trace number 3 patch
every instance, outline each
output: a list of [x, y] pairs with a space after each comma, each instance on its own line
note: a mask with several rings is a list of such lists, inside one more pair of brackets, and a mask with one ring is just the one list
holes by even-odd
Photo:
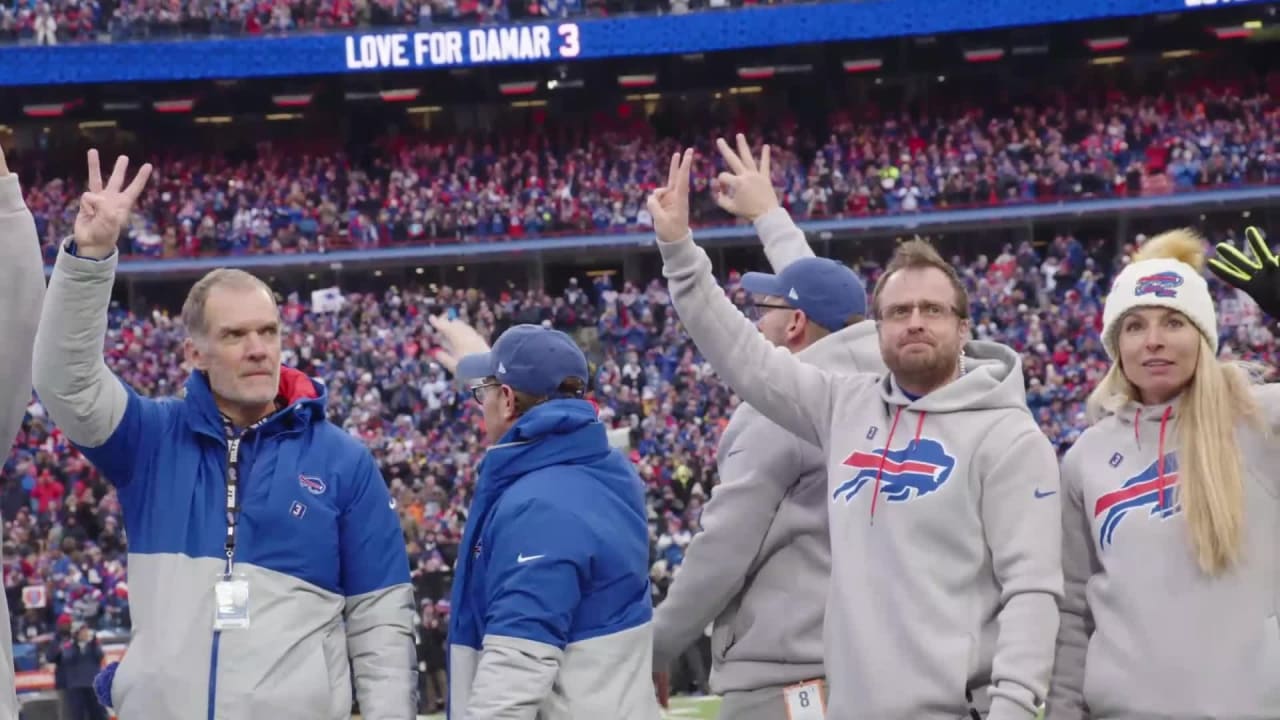
[[784, 688], [784, 698], [787, 714], [787, 720], [826, 720], [824, 693], [824, 680], [813, 680]]

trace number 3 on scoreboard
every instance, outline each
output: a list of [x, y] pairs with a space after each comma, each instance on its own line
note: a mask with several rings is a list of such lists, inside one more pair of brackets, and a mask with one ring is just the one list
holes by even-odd
[[784, 688], [784, 698], [788, 720], [825, 720], [826, 715], [823, 691], [824, 680], [813, 680]]
[[566, 23], [558, 26], [557, 32], [562, 39], [562, 43], [559, 49], [559, 53], [562, 57], [569, 58], [577, 57], [580, 53], [580, 37], [578, 25], [573, 23]]

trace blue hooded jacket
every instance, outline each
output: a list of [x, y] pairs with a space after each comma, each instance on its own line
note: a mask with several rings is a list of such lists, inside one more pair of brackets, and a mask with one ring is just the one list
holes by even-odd
[[489, 717], [517, 708], [532, 709], [549, 719], [574, 717], [655, 718], [658, 712], [650, 685], [652, 605], [648, 575], [649, 543], [643, 484], [629, 462], [608, 444], [606, 431], [590, 402], [561, 398], [534, 407], [489, 451], [479, 469], [479, 478], [455, 569], [450, 618], [450, 718]]

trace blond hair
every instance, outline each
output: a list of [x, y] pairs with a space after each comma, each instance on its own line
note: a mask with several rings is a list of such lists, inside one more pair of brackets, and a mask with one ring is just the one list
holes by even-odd
[[[1207, 575], [1219, 575], [1239, 562], [1244, 538], [1244, 473], [1237, 433], [1237, 422], [1242, 416], [1248, 424], [1261, 428], [1260, 413], [1250, 389], [1252, 382], [1247, 364], [1222, 361], [1214, 355], [1210, 342], [1201, 334], [1197, 367], [1187, 387], [1181, 392], [1176, 405], [1178, 426], [1175, 440], [1178, 460], [1177, 499], [1186, 514], [1192, 548], [1198, 565]], [[1202, 273], [1204, 265], [1204, 242], [1198, 234], [1186, 228], [1160, 234], [1142, 246], [1133, 260], [1168, 258], [1180, 260]], [[1140, 402], [1139, 390], [1127, 379], [1118, 359], [1088, 398], [1087, 410], [1091, 423], [1107, 414], [1118, 412], [1128, 402]]]

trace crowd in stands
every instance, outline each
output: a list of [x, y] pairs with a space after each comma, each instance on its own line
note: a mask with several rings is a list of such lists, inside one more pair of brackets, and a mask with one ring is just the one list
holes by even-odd
[[[434, 708], [443, 696], [444, 638], [453, 565], [483, 448], [480, 409], [433, 359], [438, 340], [425, 317], [448, 309], [494, 337], [512, 323], [545, 323], [575, 335], [595, 367], [591, 396], [611, 426], [631, 429], [629, 455], [649, 488], [654, 594], [659, 603], [698, 527], [699, 511], [717, 483], [714, 449], [737, 400], [705, 364], [681, 328], [661, 279], [637, 285], [602, 276], [589, 281], [572, 280], [561, 294], [514, 290], [495, 295], [472, 289], [440, 287], [388, 287], [377, 293], [345, 295], [340, 309], [316, 310], [294, 293], [282, 298], [284, 362], [327, 381], [330, 417], [372, 449], [395, 496], [406, 536], [421, 617], [420, 658], [434, 679], [423, 705]], [[0, 501], [4, 524], [4, 581], [18, 642], [42, 643], [77, 620], [97, 629], [128, 626], [126, 547], [116, 493], [70, 447], [36, 400], [4, 470]], [[1061, 452], [1084, 428], [1083, 400], [1107, 367], [1099, 339], [1103, 293], [1122, 256], [1110, 242], [1060, 235], [1039, 245], [1006, 246], [997, 254], [955, 256], [971, 293], [974, 336], [1006, 342], [1023, 353], [1030, 409]], [[179, 364], [182, 330], [177, 317], [160, 310], [138, 313], [114, 305], [105, 346], [108, 364], [143, 395], [169, 395], [180, 387], [187, 371]], [[1275, 338], [1251, 301], [1212, 280], [1217, 294], [1225, 354], [1277, 366]], [[742, 267], [724, 278], [726, 292], [741, 305], [748, 299], [736, 284]], [[854, 262], [870, 287], [879, 272], [875, 257]]]
[[11, 42], [46, 45], [98, 41], [105, 37], [117, 42], [229, 36], [268, 37], [295, 33], [346, 32], [388, 27], [426, 28], [459, 24], [492, 23], [570, 17], [596, 17], [623, 14], [683, 13], [760, 4], [775, 4], [784, 0], [297, 0], [295, 0], [0, 0], [0, 43]]
[[[145, 157], [160, 169], [140, 201], [122, 248], [124, 254], [146, 257], [315, 252], [416, 243], [475, 242], [559, 234], [598, 234], [645, 231], [651, 223], [643, 201], [663, 176], [676, 139], [658, 136], [656, 119], [620, 111], [600, 113], [574, 130], [435, 135], [404, 133], [376, 141], [377, 151], [349, 155], [335, 144], [330, 153], [265, 142], [240, 156], [174, 150]], [[923, 117], [891, 109], [833, 113], [821, 125], [771, 117], [767, 133], [726, 115], [724, 126], [678, 139], [701, 149], [694, 170], [694, 224], [724, 223], [727, 217], [710, 201], [709, 182], [725, 168], [710, 143], [719, 135], [742, 131], [774, 139], [773, 178], [786, 207], [799, 219], [850, 218], [984, 206], [1182, 192], [1280, 181], [1280, 114], [1269, 91], [1214, 86], [1170, 96], [1086, 95], [1056, 93], [1041, 106], [983, 107], [968, 101]], [[82, 188], [79, 169], [74, 177], [30, 177], [27, 199], [36, 216], [50, 260], [58, 238], [69, 232]]]

